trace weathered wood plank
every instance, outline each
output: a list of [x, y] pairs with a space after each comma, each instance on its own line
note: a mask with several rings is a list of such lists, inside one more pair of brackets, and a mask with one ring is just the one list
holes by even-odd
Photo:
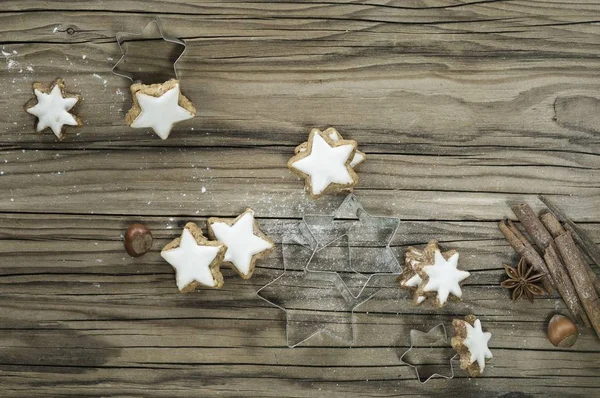
[[[388, 317], [362, 313], [357, 323], [359, 347], [347, 349], [321, 347], [290, 349], [284, 347], [282, 314], [274, 308], [264, 310], [276, 316], [261, 317], [247, 302], [238, 303], [241, 308], [234, 312], [227, 305], [206, 311], [211, 304], [191, 299], [171, 307], [159, 296], [143, 298], [146, 305], [84, 303], [66, 298], [58, 300], [40, 296], [24, 304], [12, 297], [1, 340], [13, 348], [4, 352], [2, 364], [3, 373], [19, 370], [43, 370], [50, 381], [54, 374], [89, 374], [88, 370], [113, 369], [112, 376], [129, 369], [149, 369], [162, 372], [173, 368], [203, 376], [203, 380], [224, 377], [251, 379], [271, 375], [274, 383], [284, 386], [287, 378], [309, 379], [327, 383], [366, 380], [382, 380], [382, 391], [391, 391], [401, 381], [412, 382], [411, 370], [398, 363], [398, 354], [408, 347], [406, 332], [413, 327], [425, 329], [442, 320], [449, 321], [451, 316], [424, 319], [423, 314], [403, 316], [392, 312]], [[552, 348], [545, 337], [542, 322], [496, 322], [484, 316], [487, 327], [495, 333], [492, 348], [497, 354], [486, 375], [477, 385], [494, 387], [493, 380], [510, 378], [516, 381], [520, 378], [545, 378], [553, 375], [562, 377], [559, 385], [575, 387], [595, 386], [598, 353], [588, 351], [597, 345], [594, 336], [586, 330], [574, 351]], [[272, 390], [264, 385], [256, 392], [260, 395]], [[54, 318], [56, 305], [63, 308], [58, 319]], [[67, 319], [70, 313], [79, 314], [76, 319]], [[245, 319], [243, 313], [251, 316]]]
[[[32, 118], [15, 105], [25, 103], [31, 97], [31, 83], [35, 80], [50, 81], [60, 74], [86, 98], [82, 111], [87, 124], [61, 146], [94, 147], [144, 145], [199, 146], [296, 145], [311, 127], [333, 125], [377, 151], [407, 151], [421, 153], [460, 153], [464, 148], [499, 147], [546, 149], [597, 153], [598, 78], [598, 33], [592, 26], [593, 5], [537, 7], [535, 16], [518, 8], [499, 19], [496, 14], [505, 2], [494, 2], [499, 4], [458, 7], [440, 18], [437, 7], [425, 12], [461, 27], [453, 31], [450, 23], [414, 23], [415, 15], [402, 8], [384, 8], [391, 21], [370, 22], [359, 15], [380, 7], [349, 5], [309, 5], [296, 16], [291, 5], [270, 4], [275, 10], [271, 19], [263, 19], [264, 11], [253, 5], [234, 5], [240, 15], [231, 20], [203, 15], [168, 16], [165, 21], [177, 36], [192, 38], [181, 64], [184, 92], [198, 105], [199, 117], [180, 125], [168, 142], [124, 126], [123, 115], [130, 103], [126, 80], [111, 74], [110, 69], [120, 54], [113, 38], [117, 30], [139, 30], [151, 19], [147, 14], [125, 16], [82, 13], [47, 13], [1, 14], [0, 37], [7, 53], [18, 52], [5, 58], [4, 84], [16, 96], [0, 101], [0, 110], [11, 116], [0, 123], [0, 142], [5, 145], [57, 146], [52, 135], [37, 135], [32, 130]], [[71, 18], [78, 34], [67, 35], [65, 18]], [[492, 33], [507, 26], [506, 17], [515, 33]], [[14, 38], [12, 32], [24, 33], [37, 32], [28, 38]], [[413, 22], [399, 25], [392, 19], [405, 18]], [[593, 119], [581, 118], [575, 108]], [[18, 44], [28, 40], [51, 42]]]
[[[49, 393], [69, 395], [74, 389], [78, 389], [80, 397], [92, 397], [100, 395], [114, 397], [126, 396], [165, 397], [179, 396], [190, 397], [223, 395], [234, 396], [243, 392], [249, 396], [281, 397], [281, 391], [289, 391], [288, 397], [311, 397], [324, 394], [336, 397], [360, 396], [379, 397], [402, 395], [435, 397], [450, 396], [476, 396], [501, 397], [510, 392], [516, 394], [525, 389], [533, 394], [551, 396], [592, 396], [595, 392], [592, 378], [576, 379], [569, 377], [555, 378], [561, 382], [548, 383], [546, 378], [517, 377], [510, 380], [503, 378], [478, 381], [455, 379], [451, 382], [440, 380], [433, 380], [425, 386], [419, 385], [417, 381], [411, 379], [408, 369], [396, 370], [392, 380], [385, 380], [335, 381], [329, 382], [305, 378], [278, 378], [269, 372], [262, 378], [237, 378], [223, 377], [203, 378], [202, 370], [170, 369], [127, 369], [126, 373], [119, 369], [100, 369], [92, 373], [75, 374], [70, 372], [59, 375], [41, 371], [31, 372], [31, 377], [25, 381], [17, 371], [5, 372], [15, 384], [11, 397], [20, 397], [25, 392], [31, 397], [45, 396]], [[263, 390], [266, 384], [273, 386], [278, 385], [281, 389]]]
[[[204, 319], [218, 329], [220, 323], [247, 320], [249, 324], [240, 324], [236, 339], [256, 328], [254, 321], [271, 323], [283, 317], [280, 311], [265, 304], [254, 295], [257, 289], [282, 272], [283, 266], [280, 250], [259, 264], [255, 278], [244, 282], [226, 270], [226, 286], [220, 290], [206, 290], [190, 295], [179, 295], [175, 289], [172, 269], [158, 256], [158, 249], [180, 232], [178, 226], [185, 224], [185, 219], [154, 218], [147, 220], [157, 239], [154, 251], [139, 259], [133, 259], [126, 256], [122, 247], [121, 234], [126, 226], [125, 217], [50, 216], [40, 229], [38, 215], [3, 215], [0, 248], [4, 265], [0, 279], [5, 305], [4, 327], [21, 329], [30, 319], [42, 323], [33, 329], [52, 327], [65, 322], [78, 329], [90, 330], [112, 328], [123, 320], [149, 322], [163, 320], [175, 329], [178, 325], [172, 320]], [[517, 305], [508, 301], [506, 292], [499, 288], [498, 283], [503, 273], [501, 264], [511, 256], [509, 246], [499, 238], [492, 222], [466, 222], [429, 223], [428, 231], [446, 231], [437, 235], [446, 246], [456, 248], [462, 253], [461, 266], [473, 273], [465, 288], [465, 300], [439, 311], [429, 307], [418, 307], [418, 316], [407, 292], [398, 289], [392, 279], [387, 288], [357, 310], [365, 318], [357, 324], [395, 328], [406, 323], [410, 327], [438, 319], [449, 319], [456, 313], [481, 313], [487, 319], [517, 328], [530, 323], [543, 324], [545, 318], [558, 309], [564, 310], [564, 305], [554, 297], [536, 300], [534, 305]], [[421, 242], [424, 237], [422, 223], [405, 222], [393, 245]], [[276, 241], [298, 221], [261, 220], [261, 225]], [[386, 346], [390, 333], [383, 333], [360, 345]], [[548, 348], [543, 331], [536, 325], [536, 341], [540, 348]], [[282, 328], [266, 331], [282, 337]], [[598, 239], [598, 229], [591, 225], [594, 239]], [[401, 319], [392, 316], [399, 313], [405, 314]], [[433, 318], [423, 318], [422, 314], [431, 314]], [[399, 255], [403, 246], [395, 246]], [[587, 338], [594, 340], [589, 332]]]
[[[292, 149], [275, 147], [270, 149], [151, 149], [141, 149], [134, 151], [41, 151], [35, 150], [3, 151], [0, 169], [3, 189], [0, 193], [0, 210], [25, 212], [100, 213], [147, 215], [199, 215], [203, 216], [232, 215], [251, 205], [262, 217], [281, 218], [297, 217], [318, 207], [335, 208], [344, 196], [329, 196], [326, 201], [313, 201], [303, 193], [303, 182], [285, 168], [286, 161], [293, 153]], [[491, 151], [477, 155], [438, 157], [382, 154], [372, 156], [360, 169], [360, 183], [356, 192], [366, 205], [381, 214], [408, 218], [497, 220], [512, 215], [507, 203], [521, 200], [536, 201], [535, 194], [557, 195], [556, 200], [577, 221], [600, 221], [600, 176], [597, 155], [579, 155], [547, 153], [532, 160], [534, 153], [522, 154], [520, 165], [508, 162], [501, 153]]]
[[[311, 127], [331, 125], [375, 151], [407, 151], [419, 153], [454, 154], [466, 148], [475, 151], [487, 147], [547, 149], [597, 154], [598, 138], [595, 120], [581, 120], [571, 109], [595, 113], [600, 106], [595, 94], [598, 90], [598, 73], [585, 78], [562, 78], [553, 83], [539, 77], [546, 67], [522, 77], [512, 77], [501, 71], [495, 77], [489, 72], [485, 77], [499, 82], [449, 82], [453, 77], [438, 77], [441, 72], [431, 71], [431, 75], [409, 77], [404, 71], [391, 69], [388, 73], [373, 70], [371, 75], [360, 74], [346, 81], [336, 77], [346, 71], [331, 72], [329, 77], [302, 73], [300, 82], [285, 83], [294, 77], [274, 71], [263, 76], [263, 81], [246, 82], [256, 74], [252, 71], [239, 74], [234, 82], [227, 82], [233, 72], [203, 72], [201, 77], [190, 76], [182, 82], [184, 92], [198, 105], [199, 117], [178, 125], [168, 142], [163, 142], [152, 133], [129, 129], [124, 123], [124, 115], [130, 104], [127, 83], [108, 72], [117, 54], [91, 54], [85, 49], [75, 51], [60, 48], [50, 53], [58, 67], [45, 72], [40, 57], [47, 59], [46, 50], [30, 56], [20, 49], [26, 61], [19, 62], [36, 70], [35, 79], [28, 72], [5, 75], [5, 88], [15, 93], [9, 102], [2, 100], [0, 108], [9, 118], [3, 119], [1, 140], [4, 145], [24, 145], [34, 147], [44, 144], [56, 147], [89, 145], [90, 147], [187, 145], [204, 146], [294, 145], [304, 140]], [[81, 92], [85, 99], [81, 112], [86, 125], [71, 133], [66, 142], [57, 144], [52, 135], [34, 133], [32, 116], [22, 111], [22, 105], [31, 98], [31, 84], [35, 81], [51, 82], [58, 75], [64, 77], [73, 91]], [[367, 92], [353, 81], [376, 79]], [[97, 64], [90, 66], [68, 66], [71, 61]], [[318, 105], [322, 100], [335, 105], [324, 109]], [[585, 69], [598, 70], [597, 63]], [[573, 64], [565, 67], [570, 71], [577, 67]], [[88, 54], [85, 61], [81, 61], [82, 54]], [[419, 64], [420, 73], [427, 73]], [[196, 66], [199, 60], [189, 61]], [[327, 84], [322, 80], [335, 80]], [[561, 75], [570, 72], [556, 71]]]

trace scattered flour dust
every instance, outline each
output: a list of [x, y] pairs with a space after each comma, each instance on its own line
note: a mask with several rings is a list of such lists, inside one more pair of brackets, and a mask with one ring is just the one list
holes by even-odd
[[99, 75], [96, 73], [95, 72], [92, 76], [102, 81], [102, 83], [105, 88], [107, 87], [107, 83], [108, 83], [106, 79], [104, 79]]
[[24, 71], [31, 72], [35, 72], [31, 64], [24, 67], [19, 62], [12, 58], [18, 56], [18, 52], [14, 49], [12, 52], [8, 51], [3, 47], [0, 51], [0, 53], [4, 58], [6, 62], [6, 69], [11, 72], [16, 71], [19, 73], [23, 73]]

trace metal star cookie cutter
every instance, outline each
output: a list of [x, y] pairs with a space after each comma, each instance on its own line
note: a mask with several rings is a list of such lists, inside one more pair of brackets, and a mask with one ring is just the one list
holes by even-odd
[[282, 246], [284, 272], [257, 291], [257, 295], [263, 300], [285, 312], [286, 318], [286, 340], [288, 347], [293, 348], [319, 335], [328, 335], [344, 345], [353, 345], [356, 335], [354, 325], [354, 309], [371, 297], [360, 300], [353, 298], [338, 274], [331, 274], [310, 272], [305, 269], [306, 264], [315, 253], [315, 243], [300, 224], [293, 233], [284, 234]]
[[306, 269], [311, 272], [329, 273], [338, 274], [343, 282], [354, 298], [360, 297], [364, 290], [375, 278], [386, 275], [399, 275], [401, 271], [401, 266], [390, 247], [392, 241], [399, 227], [400, 219], [396, 217], [376, 216], [369, 215], [354, 195], [350, 193], [333, 215], [304, 215], [303, 220], [317, 247], [315, 253], [306, 265]]
[[[452, 379], [454, 376], [453, 360], [458, 354], [452, 354], [452, 349], [449, 343], [445, 326], [441, 323], [425, 332], [415, 329], [410, 329], [410, 346], [399, 358], [402, 363], [414, 368], [418, 381], [422, 384], [426, 383], [431, 379], [435, 377], [439, 378]], [[452, 355], [444, 355], [444, 349]]]
[[[140, 33], [120, 32], [116, 33], [116, 39], [122, 55], [118, 62], [113, 66], [112, 71], [115, 75], [127, 78], [133, 82], [152, 83], [163, 83], [173, 77], [179, 80], [179, 75], [177, 69], [177, 64], [185, 52], [186, 48], [186, 44], [184, 40], [166, 34], [159, 18], [155, 18], [142, 29]], [[128, 43], [142, 40], [153, 41], [160, 39], [164, 42], [176, 45], [171, 52], [168, 62], [169, 68], [167, 69], [172, 69], [172, 73], [160, 73], [156, 71], [144, 72], [140, 66], [134, 67], [127, 69], [123, 67], [128, 63], [127, 58], [135, 59], [128, 50]], [[156, 67], [158, 70], [165, 69], [167, 64], [162, 65], [160, 62], [165, 62], [159, 57], [144, 57], [142, 65], [146, 68]], [[181, 51], [174, 51], [181, 46]], [[145, 42], [145, 46], [150, 45]]]

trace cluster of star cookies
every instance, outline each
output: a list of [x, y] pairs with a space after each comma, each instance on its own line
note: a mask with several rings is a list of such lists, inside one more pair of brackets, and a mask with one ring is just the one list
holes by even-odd
[[356, 167], [366, 160], [366, 155], [357, 149], [357, 143], [353, 140], [345, 140], [335, 128], [329, 128], [324, 131], [317, 129], [312, 130], [307, 141], [295, 147], [295, 156], [288, 161], [288, 168], [301, 177], [305, 179], [305, 186], [310, 196], [316, 199], [327, 193], [349, 190], [358, 184], [358, 177], [355, 171]]
[[219, 288], [223, 286], [223, 277], [220, 271], [221, 264], [227, 263], [231, 265], [243, 279], [249, 279], [253, 274], [256, 261], [273, 251], [274, 242], [260, 230], [252, 209], [248, 209], [235, 219], [209, 218], [208, 223], [208, 234], [211, 240], [204, 237], [200, 228], [192, 222], [186, 224], [180, 237], [167, 244], [161, 251], [161, 255], [175, 270], [177, 287], [181, 293], [193, 291], [200, 286]]
[[[172, 79], [164, 83], [147, 85], [135, 82], [130, 88], [133, 99], [133, 104], [126, 116], [126, 121], [132, 128], [152, 128], [161, 139], [167, 139], [175, 123], [192, 118], [196, 115], [196, 110], [190, 100], [180, 93], [179, 81]], [[33, 84], [35, 98], [29, 101], [25, 106], [26, 111], [38, 118], [36, 131], [40, 132], [49, 127], [60, 141], [65, 137], [66, 126], [81, 126], [82, 122], [80, 118], [70, 111], [82, 100], [80, 95], [67, 93], [63, 79], [58, 79], [48, 87], [40, 83]]]
[[491, 359], [493, 356], [488, 346], [488, 342], [492, 336], [490, 332], [483, 332], [480, 320], [473, 315], [469, 315], [462, 319], [454, 319], [453, 322], [455, 333], [451, 341], [451, 345], [458, 352], [460, 359], [460, 365], [461, 369], [466, 369], [470, 376], [475, 377], [479, 376], [485, 370], [486, 359]]
[[457, 269], [459, 254], [454, 250], [442, 252], [435, 240], [431, 240], [423, 250], [413, 247], [407, 248], [405, 255], [405, 267], [398, 279], [401, 286], [414, 292], [413, 301], [418, 305], [431, 298], [437, 307], [442, 307], [451, 296], [457, 299], [462, 299], [461, 283], [470, 276], [470, 272]]

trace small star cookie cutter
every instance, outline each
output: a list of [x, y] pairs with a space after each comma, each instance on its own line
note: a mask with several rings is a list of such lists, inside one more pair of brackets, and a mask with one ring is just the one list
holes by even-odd
[[306, 267], [307, 271], [338, 274], [354, 298], [360, 297], [373, 280], [384, 275], [399, 275], [402, 269], [390, 246], [392, 241], [398, 230], [400, 223], [400, 219], [396, 217], [376, 216], [369, 215], [360, 203], [355, 195], [349, 194], [333, 215], [304, 215], [303, 220], [316, 245], [315, 255], [308, 262]]
[[[372, 297], [358, 300], [352, 296], [338, 274], [312, 272], [305, 270], [306, 264], [314, 254], [316, 248], [315, 243], [300, 224], [294, 232], [283, 235], [282, 249], [284, 269], [281, 274], [257, 291], [258, 297], [285, 312], [286, 318], [286, 342], [288, 347], [293, 348], [310, 340], [319, 335], [326, 335], [333, 338], [338, 342], [346, 346], [354, 344], [356, 336], [354, 309]], [[316, 344], [327, 344], [326, 340]]]
[[[179, 76], [177, 68], [178, 61], [183, 57], [187, 46], [184, 40], [166, 34], [164, 30], [160, 19], [156, 17], [142, 29], [139, 33], [119, 32], [115, 36], [122, 55], [112, 69], [112, 73], [119, 76], [124, 77], [134, 82], [140, 82], [148, 84], [155, 83], [163, 83], [173, 77], [179, 81]], [[169, 69], [172, 69], [172, 73], [147, 72], [143, 72], [141, 66], [134, 67], [130, 69], [124, 67], [128, 62], [127, 60], [129, 56], [134, 60], [127, 48], [127, 43], [143, 40], [155, 40], [160, 38], [165, 42], [176, 45], [171, 52], [169, 59]], [[143, 65], [145, 67], [154, 66], [158, 69], [165, 69], [165, 65], [159, 64], [155, 65], [162, 60], [156, 57], [145, 57]], [[174, 51], [174, 49], [181, 47], [181, 52]]]
[[[410, 338], [410, 346], [399, 358], [401, 362], [413, 368], [420, 383], [424, 384], [433, 378], [453, 379], [454, 375], [453, 361], [458, 354], [456, 353], [452, 354], [452, 349], [448, 340], [448, 336], [444, 324], [441, 323], [431, 328], [427, 333], [417, 329], [411, 329], [409, 334]], [[448, 351], [452, 355], [445, 355], [444, 351]]]

